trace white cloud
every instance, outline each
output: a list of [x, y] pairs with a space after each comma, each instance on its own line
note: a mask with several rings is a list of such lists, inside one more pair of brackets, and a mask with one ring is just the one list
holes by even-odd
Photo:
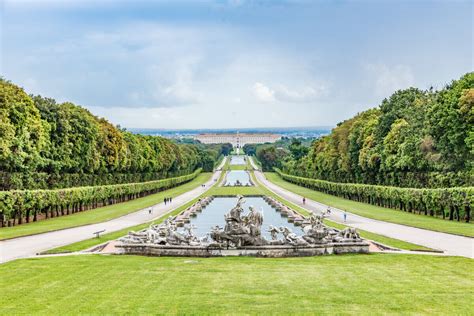
[[271, 90], [270, 88], [259, 82], [256, 82], [253, 86], [253, 91], [255, 96], [259, 101], [264, 102], [271, 102], [275, 101], [275, 91]]
[[255, 96], [259, 101], [264, 102], [271, 102], [275, 101], [291, 103], [304, 103], [314, 101], [318, 98], [327, 93], [327, 89], [325, 85], [320, 85], [316, 88], [308, 86], [303, 87], [298, 89], [291, 89], [286, 86], [281, 84], [277, 85], [273, 88], [269, 87], [262, 83], [256, 82], [253, 86], [253, 91]]
[[405, 65], [400, 65], [388, 66], [384, 64], [367, 64], [366, 68], [373, 81], [376, 96], [385, 98], [392, 94], [396, 91], [402, 89], [409, 88], [415, 84], [415, 79], [412, 71], [410, 67]]
[[326, 86], [322, 85], [315, 87], [311, 87], [307, 86], [297, 90], [291, 89], [283, 85], [279, 85], [275, 91], [275, 95], [278, 100], [289, 102], [309, 102], [313, 101], [322, 96], [326, 94], [327, 90]]

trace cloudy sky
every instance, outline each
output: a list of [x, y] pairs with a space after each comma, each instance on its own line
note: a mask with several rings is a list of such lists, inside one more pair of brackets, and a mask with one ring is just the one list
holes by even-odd
[[330, 126], [361, 111], [379, 105], [382, 99], [398, 89], [413, 86], [425, 89], [431, 86], [439, 88], [473, 69], [473, 6], [471, 1], [244, 1], [145, 1], [1, 0], [1, 15], [0, 74], [32, 93], [52, 97], [59, 101], [72, 101], [124, 127], [168, 128], [189, 128]]

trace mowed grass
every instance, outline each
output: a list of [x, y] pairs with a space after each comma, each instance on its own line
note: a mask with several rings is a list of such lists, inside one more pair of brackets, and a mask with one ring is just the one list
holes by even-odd
[[268, 180], [292, 192], [330, 206], [369, 218], [389, 222], [410, 226], [436, 231], [474, 237], [474, 225], [471, 223], [443, 220], [439, 218], [405, 212], [350, 200], [323, 193], [293, 184], [282, 179], [275, 173], [270, 173], [266, 172], [265, 175]]
[[228, 196], [233, 195], [231, 196], [240, 195], [264, 195], [264, 192], [261, 187], [252, 186], [246, 187], [234, 187], [214, 186], [214, 187], [207, 191], [205, 195], [224, 196]]
[[248, 169], [247, 165], [235, 165], [229, 164], [229, 170], [248, 170]]
[[86, 255], [17, 260], [0, 266], [2, 297], [0, 304], [0, 314], [97, 314], [273, 314], [287, 315], [298, 314], [408, 314], [469, 315], [474, 309], [474, 281], [471, 273], [474, 268], [474, 261], [465, 258], [410, 255], [352, 255], [278, 259], [242, 257], [234, 258], [190, 258]]
[[68, 228], [107, 221], [151, 206], [163, 201], [163, 197], [176, 196], [182, 194], [208, 181], [212, 174], [210, 173], [202, 173], [191, 181], [182, 185], [152, 195], [126, 202], [68, 215], [11, 227], [0, 228], [0, 240], [5, 239], [41, 233]]

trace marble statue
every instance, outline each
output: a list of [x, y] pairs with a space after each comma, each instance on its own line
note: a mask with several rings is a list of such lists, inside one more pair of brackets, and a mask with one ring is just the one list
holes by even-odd
[[[212, 197], [200, 200], [180, 215], [170, 218], [159, 224], [152, 224], [148, 229], [138, 232], [132, 231], [126, 236], [118, 240], [125, 244], [151, 244], [169, 246], [211, 247], [226, 248], [237, 248], [249, 246], [284, 246], [301, 247], [333, 243], [362, 241], [356, 229], [349, 227], [339, 231], [326, 226], [323, 222], [323, 215], [312, 215], [308, 218], [300, 218], [303, 232], [301, 236], [292, 232], [289, 228], [284, 226], [278, 227], [270, 225], [266, 231], [270, 233], [271, 240], [265, 239], [262, 235], [262, 228], [264, 220], [263, 212], [250, 205], [248, 213], [244, 214], [243, 204], [246, 202], [243, 196], [239, 196], [236, 204], [224, 217], [225, 227], [215, 226], [204, 237], [198, 238], [194, 232], [195, 226], [188, 224], [183, 224], [183, 218], [200, 210], [212, 201]], [[267, 202], [282, 212], [290, 214], [297, 213], [278, 202], [266, 196]], [[178, 229], [181, 224], [182, 228]]]

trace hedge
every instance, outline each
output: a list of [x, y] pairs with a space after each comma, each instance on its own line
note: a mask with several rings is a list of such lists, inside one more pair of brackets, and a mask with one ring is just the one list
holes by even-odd
[[37, 221], [38, 215], [43, 214], [46, 219], [52, 217], [66, 215], [99, 207], [127, 201], [138, 198], [164, 190], [192, 180], [198, 176], [202, 169], [198, 169], [188, 175], [146, 182], [108, 185], [79, 187], [50, 190], [22, 190], [0, 191], [0, 227], [18, 224], [22, 224], [24, 221], [29, 222], [32, 215], [33, 221]]
[[323, 180], [300, 177], [287, 174], [275, 168], [276, 173], [283, 179], [292, 183], [319, 191], [325, 193], [357, 201], [394, 209], [431, 216], [441, 217], [445, 219], [461, 221], [461, 219], [467, 222], [471, 221], [471, 213], [474, 203], [474, 187], [460, 187], [428, 189], [410, 188], [405, 188], [388, 186], [332, 182]]
[[57, 173], [35, 172], [10, 172], [0, 171], [0, 191], [19, 190], [37, 190], [42, 189], [47, 190], [85, 186], [94, 186], [143, 182], [154, 181], [159, 179], [175, 177], [191, 173], [196, 168], [192, 168], [188, 170], [181, 170], [178, 172], [158, 172], [136, 173], [111, 173], [111, 172], [99, 174], [79, 173]]

